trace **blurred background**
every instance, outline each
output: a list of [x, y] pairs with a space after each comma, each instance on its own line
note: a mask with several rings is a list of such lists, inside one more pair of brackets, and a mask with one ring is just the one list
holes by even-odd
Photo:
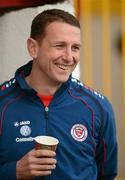
[[83, 46], [81, 52], [81, 59], [80, 63], [77, 67], [73, 74], [74, 77], [78, 78], [89, 86], [100, 92], [108, 97], [112, 104], [115, 112], [116, 120], [117, 134], [119, 150], [118, 171], [118, 176], [117, 180], [125, 180], [125, 158], [124, 154], [125, 150], [125, 85], [125, 0], [45, 0], [36, 0], [38, 1], [30, 0], [0, 0], [0, 83], [13, 77], [16, 69], [23, 64], [27, 63], [30, 59], [27, 50], [26, 45], [26, 41], [29, 35], [31, 22], [34, 16], [45, 9], [50, 8], [58, 8], [66, 10], [71, 13], [76, 15], [80, 22], [82, 31], [82, 42]]

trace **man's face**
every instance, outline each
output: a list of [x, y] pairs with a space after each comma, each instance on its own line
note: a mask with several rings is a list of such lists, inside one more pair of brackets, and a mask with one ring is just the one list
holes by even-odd
[[70, 25], [66, 23], [58, 22], [52, 22], [46, 27], [45, 32], [45, 36], [39, 44], [38, 46], [37, 57], [34, 61], [35, 61], [36, 66], [38, 69], [40, 76], [46, 80], [46, 82], [57, 83], [62, 83], [66, 82], [79, 61], [80, 51], [80, 29], [74, 26]]

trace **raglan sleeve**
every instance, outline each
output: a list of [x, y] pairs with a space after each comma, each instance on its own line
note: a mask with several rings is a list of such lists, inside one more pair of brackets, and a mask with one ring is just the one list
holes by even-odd
[[16, 162], [10, 162], [3, 164], [1, 162], [0, 167], [0, 179], [3, 180], [16, 180]]
[[[3, 133], [2, 132], [2, 126], [3, 122], [2, 119], [3, 115], [2, 112], [3, 114], [2, 108], [3, 110], [3, 100], [6, 95], [4, 92], [5, 91], [0, 91], [0, 180], [16, 180], [16, 161], [9, 161], [9, 157], [6, 156], [5, 148], [4, 147], [6, 147], [8, 148], [8, 151], [10, 147], [11, 149], [10, 145], [9, 145], [5, 142]], [[10, 130], [8, 130], [8, 136], [10, 136]], [[4, 146], [3, 148], [3, 143], [4, 145]], [[0, 88], [1, 90], [1, 85]], [[11, 154], [10, 155], [11, 157]]]
[[116, 128], [114, 112], [111, 104], [106, 98], [103, 105], [103, 116], [101, 120], [100, 137], [100, 139], [96, 149], [96, 161], [98, 169], [98, 180], [114, 180], [117, 175], [117, 154], [118, 156], [117, 145]]

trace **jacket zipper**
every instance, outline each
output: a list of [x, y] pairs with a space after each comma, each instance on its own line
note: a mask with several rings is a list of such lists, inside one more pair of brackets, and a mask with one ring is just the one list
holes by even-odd
[[48, 119], [49, 107], [47, 105], [45, 108], [45, 118]]
[[[49, 107], [47, 106], [46, 105], [44, 109], [45, 113], [46, 125], [46, 134], [48, 134], [48, 119], [49, 111]], [[49, 180], [51, 179], [51, 176], [49, 174]]]
[[49, 107], [47, 106], [45, 106], [44, 110], [45, 114], [46, 124], [46, 136], [48, 133], [48, 119], [49, 111]]

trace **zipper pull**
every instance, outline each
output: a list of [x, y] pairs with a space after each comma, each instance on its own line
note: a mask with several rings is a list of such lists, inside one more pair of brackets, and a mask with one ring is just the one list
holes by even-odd
[[45, 118], [48, 119], [48, 115], [49, 109], [46, 105], [45, 110]]

